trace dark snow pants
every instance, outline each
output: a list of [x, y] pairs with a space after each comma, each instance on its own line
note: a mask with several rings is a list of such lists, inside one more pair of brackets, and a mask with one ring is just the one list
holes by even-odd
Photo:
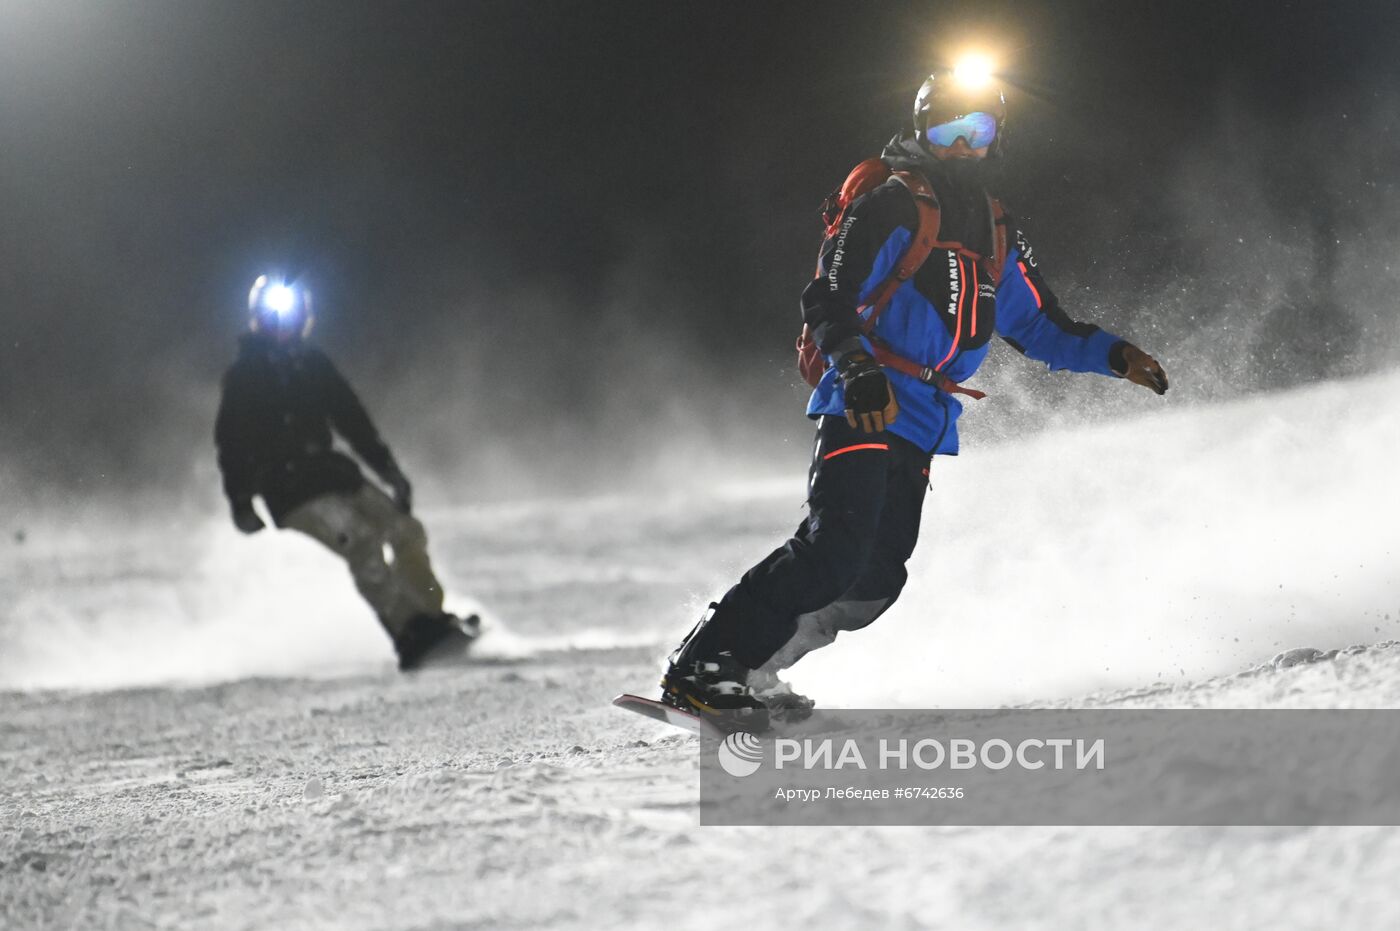
[[840, 630], [855, 630], [870, 624], [896, 600], [907, 579], [905, 564], [915, 546], [928, 479], [929, 454], [894, 433], [865, 434], [849, 426], [843, 417], [822, 416], [809, 475], [808, 514], [790, 540], [752, 568], [732, 587], [696, 634], [691, 655], [702, 657], [726, 650], [748, 668], [786, 668], [811, 649], [829, 643]]

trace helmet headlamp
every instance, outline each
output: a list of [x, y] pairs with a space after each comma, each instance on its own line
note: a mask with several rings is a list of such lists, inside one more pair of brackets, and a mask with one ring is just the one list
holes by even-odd
[[310, 293], [307, 289], [278, 277], [262, 275], [254, 283], [249, 293], [248, 303], [251, 330], [272, 332], [281, 337], [305, 336], [309, 333], [313, 323]]

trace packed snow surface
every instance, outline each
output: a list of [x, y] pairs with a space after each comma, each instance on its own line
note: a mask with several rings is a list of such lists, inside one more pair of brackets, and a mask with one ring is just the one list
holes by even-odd
[[[616, 692], [650, 690], [661, 653], [744, 568], [780, 542], [801, 517], [803, 462], [788, 477], [692, 487], [670, 498], [625, 496], [424, 510], [436, 561], [461, 607], [469, 592], [493, 623], [476, 666], [403, 677], [392, 671], [386, 644], [335, 559], [288, 533], [241, 538], [220, 518], [193, 529], [88, 512], [31, 526], [6, 546], [0, 592], [0, 924], [6, 927], [707, 928], [740, 919], [749, 926], [851, 928], [1396, 927], [1400, 914], [1390, 883], [1400, 866], [1400, 833], [1391, 828], [801, 828], [699, 828], [696, 810], [697, 748], [690, 738], [607, 705]], [[906, 595], [886, 617], [793, 670], [794, 684], [831, 706], [894, 707], [1112, 704], [1127, 707], [1395, 707], [1400, 696], [1400, 532], [1389, 482], [1400, 455], [1400, 377], [1388, 375], [1049, 433], [938, 460]], [[1358, 652], [1268, 660], [1288, 648], [1374, 644]]]

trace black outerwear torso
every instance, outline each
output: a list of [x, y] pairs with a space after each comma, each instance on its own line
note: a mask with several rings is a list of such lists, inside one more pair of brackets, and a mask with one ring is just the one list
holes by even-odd
[[214, 435], [226, 493], [231, 501], [262, 495], [274, 520], [281, 525], [286, 514], [308, 500], [327, 493], [353, 493], [365, 482], [359, 468], [350, 458], [334, 450], [332, 430], [341, 435], [359, 457], [382, 476], [393, 468], [393, 459], [352, 389], [322, 350], [298, 341], [286, 345], [254, 332], [240, 338], [239, 355], [225, 375]]

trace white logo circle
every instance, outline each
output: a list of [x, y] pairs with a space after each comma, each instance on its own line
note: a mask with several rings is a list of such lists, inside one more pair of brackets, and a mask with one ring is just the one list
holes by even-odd
[[745, 732], [738, 732], [727, 735], [719, 745], [717, 753], [720, 764], [726, 773], [734, 777], [747, 777], [757, 771], [761, 766], [763, 754], [761, 741], [752, 734]]

